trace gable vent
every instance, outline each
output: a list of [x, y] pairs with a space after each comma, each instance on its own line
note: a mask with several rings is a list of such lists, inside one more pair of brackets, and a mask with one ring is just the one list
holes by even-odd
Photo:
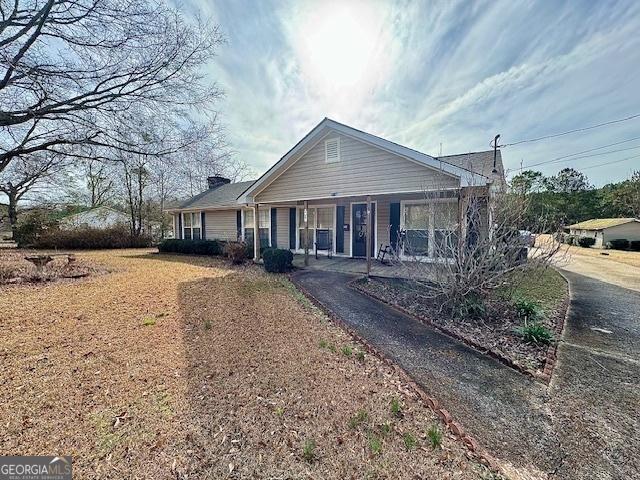
[[329, 139], [325, 141], [325, 161], [328, 163], [340, 162], [340, 146], [339, 137], [335, 138]]

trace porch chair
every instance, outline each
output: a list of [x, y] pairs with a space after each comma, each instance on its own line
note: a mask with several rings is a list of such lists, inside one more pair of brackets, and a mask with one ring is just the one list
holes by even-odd
[[385, 260], [385, 256], [388, 255], [392, 255], [392, 249], [390, 245], [388, 245], [380, 244], [380, 245], [379, 249], [377, 253], [376, 260], [383, 264], [388, 264], [390, 260]]
[[318, 251], [327, 251], [328, 258], [332, 258], [332, 252], [333, 246], [332, 237], [331, 233], [329, 229], [319, 229], [316, 231], [315, 254], [316, 259], [318, 259]]

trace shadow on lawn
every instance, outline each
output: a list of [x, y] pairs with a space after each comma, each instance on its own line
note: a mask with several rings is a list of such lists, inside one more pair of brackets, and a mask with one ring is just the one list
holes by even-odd
[[[185, 393], [185, 417], [181, 421], [184, 432], [176, 451], [193, 452], [182, 459], [183, 469], [178, 468], [181, 477], [185, 475], [201, 478], [220, 478], [229, 474], [229, 464], [238, 464], [239, 458], [247, 472], [235, 472], [240, 476], [256, 467], [252, 454], [245, 453], [251, 446], [264, 445], [262, 439], [266, 432], [279, 429], [280, 420], [273, 412], [274, 406], [261, 403], [261, 398], [271, 396], [275, 387], [269, 377], [274, 364], [269, 359], [270, 346], [267, 332], [261, 330], [259, 297], [270, 292], [285, 292], [277, 279], [236, 272], [223, 277], [202, 279], [178, 285], [178, 304], [181, 318], [182, 340], [184, 345], [186, 386]], [[152, 256], [164, 261], [189, 261], [190, 257]]]

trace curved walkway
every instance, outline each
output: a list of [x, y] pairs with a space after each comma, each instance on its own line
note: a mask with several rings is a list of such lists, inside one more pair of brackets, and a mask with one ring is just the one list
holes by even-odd
[[[502, 364], [390, 307], [349, 288], [346, 284], [356, 276], [341, 273], [306, 270], [293, 275], [293, 280], [405, 370], [428, 392], [440, 401], [464, 427], [509, 468], [513, 466], [522, 478], [603, 479], [640, 478], [638, 467], [640, 432], [637, 408], [640, 403], [640, 353], [638, 311], [640, 307], [640, 294], [578, 275], [568, 274], [571, 282], [573, 307], [570, 311], [564, 339], [559, 349], [558, 362], [550, 388]], [[591, 320], [598, 319], [599, 328], [617, 333], [602, 334], [590, 327]]]

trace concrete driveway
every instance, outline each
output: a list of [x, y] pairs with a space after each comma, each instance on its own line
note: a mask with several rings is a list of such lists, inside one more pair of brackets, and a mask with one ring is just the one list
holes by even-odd
[[604, 479], [640, 479], [640, 297], [640, 293], [569, 272], [572, 300], [564, 337], [560, 344], [556, 369], [549, 387], [531, 379], [397, 311], [347, 287], [354, 275], [308, 270], [293, 274], [293, 281], [301, 286], [377, 348], [404, 368], [425, 390], [431, 394], [512, 472], [513, 478]]
[[608, 283], [640, 292], [640, 252], [621, 252], [613, 250], [588, 249], [571, 246], [565, 258], [562, 254], [557, 262], [557, 267], [570, 272], [576, 273]]

